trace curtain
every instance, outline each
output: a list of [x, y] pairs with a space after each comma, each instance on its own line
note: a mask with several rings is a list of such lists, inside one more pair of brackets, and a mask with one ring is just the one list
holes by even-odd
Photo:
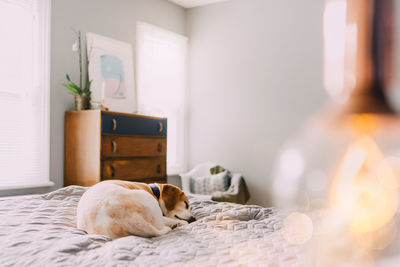
[[49, 34], [50, 2], [46, 0], [0, 0], [0, 126], [0, 189], [9, 187], [13, 188], [49, 184], [49, 50]]

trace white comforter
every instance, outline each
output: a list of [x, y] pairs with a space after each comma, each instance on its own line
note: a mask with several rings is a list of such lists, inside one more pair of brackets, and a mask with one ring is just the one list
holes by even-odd
[[86, 187], [70, 186], [44, 195], [21, 198], [0, 199], [0, 266], [164, 266], [168, 265], [207, 266], [225, 265], [234, 266], [242, 265], [257, 266], [300, 266], [301, 247], [289, 245], [283, 238], [279, 230], [283, 216], [275, 209], [200, 200], [194, 198], [190, 199], [193, 213], [198, 220], [194, 223], [174, 229], [167, 235], [155, 238], [145, 238], [130, 236], [112, 241], [106, 237], [97, 235], [90, 235], [76, 228], [76, 206]]

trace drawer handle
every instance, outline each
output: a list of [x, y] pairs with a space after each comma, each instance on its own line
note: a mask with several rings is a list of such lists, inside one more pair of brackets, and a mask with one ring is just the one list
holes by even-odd
[[117, 152], [117, 145], [116, 141], [112, 140], [111, 143], [112, 148], [112, 152], [115, 153]]
[[161, 132], [163, 131], [163, 126], [162, 122], [158, 122], [159, 127], [158, 132], [162, 133]]
[[161, 172], [161, 166], [159, 163], [157, 166], [157, 173], [160, 174]]
[[157, 150], [159, 152], [163, 151], [162, 150], [162, 146], [161, 143], [158, 143]]
[[112, 119], [112, 123], [113, 125], [112, 128], [114, 132], [117, 128], [117, 123], [116, 119]]
[[112, 178], [116, 177], [115, 176], [115, 167], [112, 165], [110, 165], [111, 175]]

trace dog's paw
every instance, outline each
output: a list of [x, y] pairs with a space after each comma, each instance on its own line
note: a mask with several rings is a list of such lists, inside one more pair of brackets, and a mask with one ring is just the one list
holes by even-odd
[[173, 224], [171, 228], [174, 229], [177, 227], [186, 225], [189, 223], [186, 221], [182, 220], [178, 220], [174, 225]]
[[188, 224], [188, 222], [184, 220], [180, 220], [177, 222], [177, 226], [183, 226]]

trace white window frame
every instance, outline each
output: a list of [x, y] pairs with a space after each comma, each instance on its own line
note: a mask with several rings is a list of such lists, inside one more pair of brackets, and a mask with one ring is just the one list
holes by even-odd
[[[44, 146], [42, 157], [42, 165], [44, 176], [41, 180], [36, 182], [13, 185], [6, 185], [0, 186], [0, 191], [45, 187], [54, 186], [54, 182], [50, 181], [50, 68], [51, 60], [50, 61], [51, 52], [51, 0], [31, 0], [36, 2], [38, 10], [39, 35], [40, 35], [38, 39], [41, 46], [38, 50], [38, 59], [41, 63], [41, 67], [38, 71], [38, 82], [37, 86], [41, 87], [43, 91], [43, 102], [45, 106], [43, 108], [43, 119], [42, 123]], [[1, 0], [7, 2], [14, 2], [14, 0]], [[12, 28], [12, 25], [8, 26]]]
[[43, 2], [42, 3], [42, 9], [43, 13], [41, 17], [42, 19], [43, 30], [42, 34], [42, 51], [43, 61], [42, 78], [45, 102], [44, 119], [45, 125], [44, 125], [46, 137], [43, 139], [48, 141], [45, 143], [46, 147], [43, 157], [45, 166], [44, 167], [45, 171], [46, 170], [44, 183], [32, 187], [45, 187], [54, 186], [54, 182], [50, 181], [50, 85], [51, 49], [51, 0], [39, 0]]
[[[165, 116], [165, 110], [160, 112], [146, 109], [141, 102], [142, 78], [141, 71], [141, 55], [143, 31], [155, 31], [160, 35], [165, 36], [169, 39], [175, 39], [182, 44], [184, 43], [185, 49], [183, 56], [184, 58], [183, 90], [182, 95], [182, 105], [176, 108], [176, 119], [177, 117], [176, 125], [178, 130], [176, 139], [177, 141], [177, 146], [176, 165], [169, 162], [168, 152], [171, 147], [167, 145], [167, 175], [177, 175], [186, 171], [187, 169], [187, 112], [187, 75], [188, 41], [187, 37], [164, 29], [141, 21], [137, 22], [137, 31], [136, 62], [137, 92], [138, 112], [146, 115], [161, 116]], [[171, 139], [171, 124], [168, 122], [167, 135], [167, 142], [168, 140], [168, 135]], [[167, 111], [172, 112], [171, 107]]]

